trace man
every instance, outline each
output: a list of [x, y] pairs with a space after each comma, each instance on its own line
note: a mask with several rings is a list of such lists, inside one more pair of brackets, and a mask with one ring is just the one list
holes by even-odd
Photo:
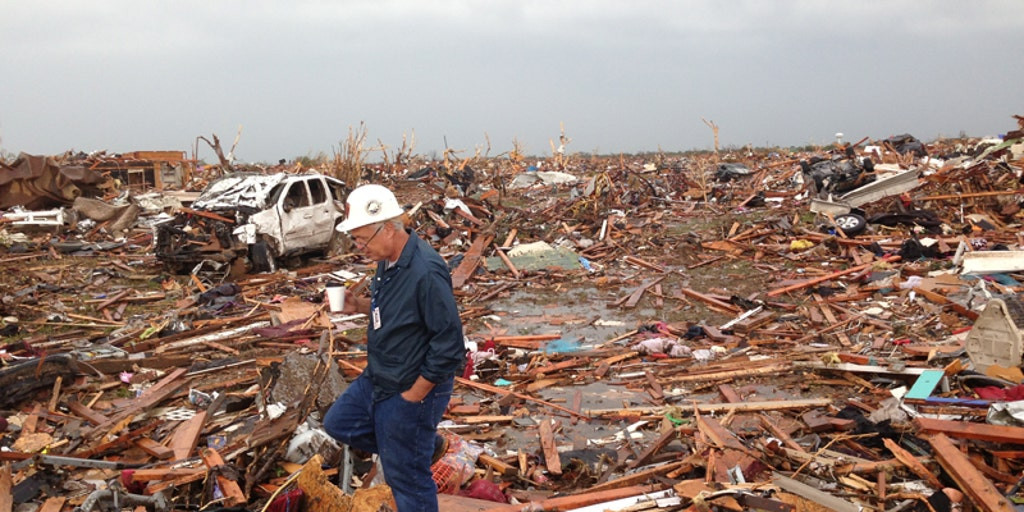
[[366, 369], [331, 406], [324, 419], [324, 428], [334, 438], [353, 447], [379, 455], [386, 481], [391, 488], [400, 512], [438, 511], [437, 491], [430, 468], [435, 456], [443, 454], [444, 440], [435, 431], [452, 393], [454, 377], [464, 366], [464, 345], [462, 327], [452, 289], [451, 279], [445, 262], [429, 244], [404, 227], [401, 217], [404, 212], [390, 190], [378, 185], [364, 185], [353, 190], [348, 197], [346, 219], [336, 229], [349, 234], [360, 253], [379, 263], [370, 287], [370, 297], [345, 296], [344, 312], [362, 312], [369, 315]]

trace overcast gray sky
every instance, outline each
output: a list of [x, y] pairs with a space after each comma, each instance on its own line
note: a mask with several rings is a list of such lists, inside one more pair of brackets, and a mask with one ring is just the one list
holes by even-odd
[[[838, 130], [849, 140], [908, 132], [926, 141], [941, 136], [1000, 134], [1016, 126], [1010, 114], [1024, 114], [1024, 1], [642, 1], [571, 0], [479, 1], [382, 0], [294, 1], [0, 1], [0, 149], [50, 155], [70, 149], [87, 151], [190, 150], [197, 135], [217, 134], [228, 147], [242, 126], [236, 157], [244, 162], [273, 161], [332, 151], [353, 127], [364, 121], [371, 141], [400, 146], [403, 133], [416, 136], [416, 154], [440, 152], [446, 144], [468, 156], [490, 138], [491, 156], [510, 150], [515, 137], [530, 155], [548, 154], [562, 121], [572, 141], [567, 151], [608, 153], [711, 148], [711, 133], [701, 117], [718, 123], [723, 146], [827, 144]], [[199, 157], [213, 160], [212, 153], [202, 148]]]

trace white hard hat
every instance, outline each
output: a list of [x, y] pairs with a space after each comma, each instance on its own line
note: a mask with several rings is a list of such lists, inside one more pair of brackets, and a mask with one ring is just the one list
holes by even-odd
[[371, 184], [358, 187], [349, 194], [346, 203], [346, 218], [335, 228], [340, 232], [347, 232], [360, 227], [396, 218], [402, 215], [404, 211], [398, 203], [393, 193], [388, 189], [380, 185]]

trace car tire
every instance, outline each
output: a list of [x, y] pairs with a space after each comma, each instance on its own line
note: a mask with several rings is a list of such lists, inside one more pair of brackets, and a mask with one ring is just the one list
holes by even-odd
[[866, 157], [862, 160], [862, 165], [864, 169], [867, 173], [873, 173], [875, 169], [874, 163], [871, 159]]
[[853, 213], [849, 213], [847, 214], [839, 215], [835, 217], [835, 225], [842, 229], [843, 233], [849, 236], [856, 236], [864, 232], [867, 227], [867, 221], [863, 216]]
[[271, 252], [269, 246], [265, 240], [259, 240], [250, 246], [250, 252], [249, 257], [251, 264], [253, 270], [257, 272], [273, 272], [275, 269], [274, 257]]

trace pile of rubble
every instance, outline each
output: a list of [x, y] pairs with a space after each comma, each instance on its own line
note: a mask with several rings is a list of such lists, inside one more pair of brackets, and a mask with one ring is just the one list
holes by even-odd
[[[1024, 469], [1024, 377], [1021, 373], [1024, 275], [1024, 135], [1018, 129], [997, 140], [918, 141], [906, 135], [803, 153], [756, 152], [604, 158], [561, 155], [535, 162], [478, 158], [403, 168], [367, 167], [367, 175], [393, 188], [408, 207], [408, 222], [448, 260], [466, 329], [468, 361], [442, 426], [451, 448], [434, 467], [444, 510], [954, 510], [1015, 510]], [[0, 187], [3, 282], [0, 367], [0, 511], [145, 507], [149, 509], [377, 510], [388, 506], [388, 493], [372, 458], [335, 445], [319, 427], [318, 418], [365, 364], [365, 318], [330, 312], [323, 301], [326, 284], [341, 283], [360, 294], [372, 267], [332, 233], [347, 185], [312, 172], [214, 177], [199, 197], [133, 189], [92, 163], [99, 188], [50, 198], [48, 215], [9, 203], [25, 199], [25, 186]], [[289, 214], [323, 204], [328, 228], [301, 234]]]

